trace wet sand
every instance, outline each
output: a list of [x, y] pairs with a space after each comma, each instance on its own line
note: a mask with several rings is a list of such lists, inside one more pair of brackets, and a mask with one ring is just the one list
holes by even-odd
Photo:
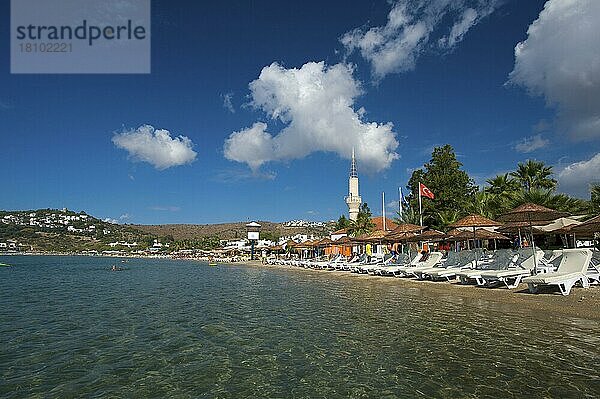
[[383, 285], [398, 285], [403, 287], [419, 289], [421, 295], [434, 298], [447, 297], [465, 298], [471, 300], [483, 300], [546, 313], [550, 315], [575, 317], [585, 319], [600, 320], [600, 285], [593, 285], [587, 289], [576, 286], [571, 291], [570, 295], [564, 297], [557, 291], [548, 290], [535, 294], [528, 293], [527, 284], [521, 284], [517, 288], [510, 290], [505, 287], [495, 288], [478, 287], [474, 285], [463, 285], [456, 281], [450, 282], [443, 281], [435, 282], [427, 280], [417, 280], [413, 278], [399, 278], [375, 276], [347, 272], [309, 269], [291, 266], [273, 265], [266, 265], [257, 260], [232, 264], [261, 268], [283, 270], [293, 272], [322, 274], [324, 278], [354, 278], [373, 281]]

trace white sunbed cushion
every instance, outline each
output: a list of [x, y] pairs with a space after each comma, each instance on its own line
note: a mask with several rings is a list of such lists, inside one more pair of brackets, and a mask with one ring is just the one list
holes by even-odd
[[583, 273], [576, 272], [570, 273], [564, 274], [566, 273], [551, 272], [553, 273], [544, 273], [529, 277], [524, 278], [522, 281], [525, 283], [543, 284], [547, 284], [558, 283], [567, 280], [576, 279], [584, 277]]
[[522, 275], [529, 275], [531, 274], [531, 270], [523, 269], [507, 269], [509, 270], [504, 270], [483, 272], [481, 273], [481, 277], [486, 278], [491, 278], [510, 277]]

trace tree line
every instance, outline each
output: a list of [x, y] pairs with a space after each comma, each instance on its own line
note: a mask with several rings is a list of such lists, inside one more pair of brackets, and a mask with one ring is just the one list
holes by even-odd
[[[557, 181], [552, 167], [540, 161], [528, 160], [518, 164], [515, 170], [489, 179], [483, 187], [478, 187], [472, 177], [464, 170], [451, 144], [434, 148], [430, 160], [420, 168], [413, 171], [406, 187], [410, 192], [402, 206], [402, 213], [398, 212], [395, 222], [419, 224], [419, 210], [418, 197], [419, 183], [425, 184], [435, 195], [435, 199], [424, 198], [422, 202], [424, 225], [441, 230], [447, 230], [449, 225], [469, 214], [479, 214], [492, 219], [524, 203], [532, 203], [573, 214], [586, 215], [596, 215], [600, 213], [600, 184], [593, 184], [590, 188], [590, 200], [585, 200], [557, 192]], [[348, 228], [352, 235], [359, 235], [372, 230], [371, 213], [366, 202], [361, 208], [357, 221], [350, 221], [342, 215], [338, 220], [335, 228]]]

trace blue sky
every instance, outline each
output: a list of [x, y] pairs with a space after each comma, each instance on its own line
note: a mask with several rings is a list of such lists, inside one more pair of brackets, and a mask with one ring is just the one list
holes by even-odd
[[[279, 221], [294, 219], [329, 220], [347, 212], [343, 199], [346, 194], [350, 147], [357, 147], [362, 198], [379, 214], [382, 190], [391, 202], [400, 186], [405, 186], [412, 170], [428, 161], [433, 146], [451, 143], [476, 183], [515, 168], [517, 163], [532, 157], [554, 166], [562, 191], [587, 198], [587, 187], [600, 173], [600, 77], [598, 7], [593, 0], [509, 1], [433, 1], [421, 6], [416, 1], [328, 2], [188, 2], [152, 1], [152, 73], [148, 75], [11, 75], [8, 56], [0, 65], [0, 121], [3, 131], [0, 152], [1, 188], [0, 209], [67, 208], [129, 223], [212, 223], [253, 219]], [[1, 2], [0, 36], [9, 38], [9, 3]], [[0, 42], [0, 52], [9, 55], [9, 39]], [[562, 25], [586, 27], [583, 33]], [[525, 42], [516, 59], [515, 45]]]

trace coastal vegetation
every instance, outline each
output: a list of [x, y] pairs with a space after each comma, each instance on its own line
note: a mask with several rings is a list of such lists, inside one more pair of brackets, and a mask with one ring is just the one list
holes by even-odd
[[348, 234], [353, 237], [356, 237], [361, 235], [366, 234], [371, 232], [375, 226], [372, 220], [372, 214], [370, 209], [367, 203], [365, 201], [360, 207], [356, 220], [351, 220], [348, 229]]
[[598, 185], [591, 186], [591, 200], [579, 199], [557, 191], [557, 181], [554, 176], [553, 168], [540, 161], [528, 160], [517, 165], [514, 171], [498, 175], [487, 180], [483, 187], [478, 187], [471, 176], [462, 169], [462, 164], [457, 158], [451, 145], [434, 148], [430, 161], [413, 172], [407, 186], [411, 193], [401, 215], [396, 220], [401, 222], [418, 224], [419, 220], [418, 187], [419, 182], [427, 186], [435, 195], [434, 199], [423, 199], [422, 204], [424, 224], [439, 229], [444, 229], [464, 216], [474, 213], [493, 219], [503, 213], [524, 203], [533, 203], [561, 211], [566, 211], [573, 214], [592, 215], [600, 213], [600, 189]]

